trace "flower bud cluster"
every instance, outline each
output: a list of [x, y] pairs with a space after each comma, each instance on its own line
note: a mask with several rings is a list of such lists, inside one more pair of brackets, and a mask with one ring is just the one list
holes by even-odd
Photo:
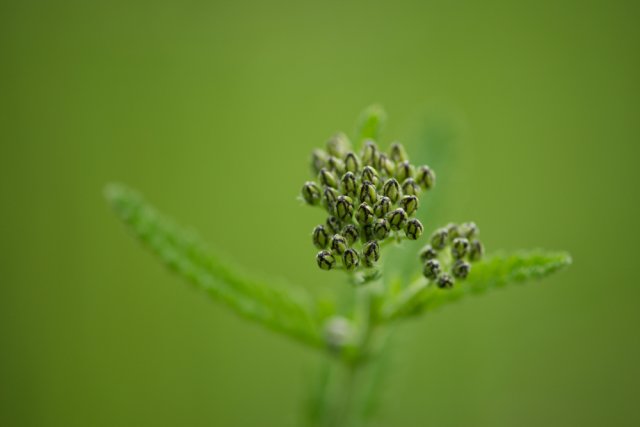
[[380, 245], [386, 240], [392, 238], [416, 240], [423, 234], [423, 225], [414, 216], [420, 205], [419, 194], [435, 186], [435, 173], [427, 166], [414, 166], [410, 162], [403, 146], [394, 142], [386, 153], [381, 151], [373, 140], [365, 141], [362, 151], [355, 153], [345, 135], [339, 134], [328, 140], [325, 150], [316, 150], [312, 153], [311, 166], [318, 179], [304, 183], [301, 193], [305, 202], [310, 205], [322, 207], [329, 214], [326, 223], [317, 226], [312, 233], [313, 244], [320, 250], [316, 257], [318, 267], [326, 270], [341, 267], [348, 271], [374, 267], [380, 257]]
[[430, 243], [423, 247], [420, 253], [420, 258], [423, 264], [423, 275], [429, 280], [434, 282], [440, 288], [452, 288], [456, 279], [465, 280], [471, 269], [471, 263], [480, 259], [485, 251], [482, 244], [477, 238], [479, 231], [478, 227], [472, 222], [458, 224], [451, 223], [445, 227], [435, 230], [430, 239]]

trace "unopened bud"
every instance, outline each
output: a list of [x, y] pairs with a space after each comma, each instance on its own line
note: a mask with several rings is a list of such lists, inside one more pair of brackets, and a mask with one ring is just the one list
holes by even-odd
[[439, 261], [436, 259], [429, 259], [424, 263], [423, 270], [423, 275], [428, 279], [432, 280], [437, 278], [440, 273], [441, 269]]
[[445, 273], [441, 275], [440, 276], [436, 282], [438, 287], [442, 289], [447, 289], [452, 288], [455, 282], [453, 278], [449, 275]]
[[417, 195], [419, 194], [421, 190], [419, 185], [415, 182], [413, 178], [408, 178], [403, 182], [402, 186], [402, 190], [404, 194], [409, 195]]
[[326, 221], [327, 227], [330, 232], [334, 234], [338, 234], [340, 231], [342, 227], [340, 222], [337, 218], [333, 216], [329, 216]]
[[374, 166], [378, 157], [378, 149], [374, 141], [368, 140], [364, 144], [362, 158], [363, 164], [371, 166]]
[[391, 144], [390, 149], [390, 157], [394, 162], [399, 163], [407, 160], [407, 155], [405, 150], [402, 144], [396, 142]]
[[347, 249], [342, 256], [344, 266], [347, 271], [353, 271], [358, 268], [360, 263], [360, 259], [358, 253], [353, 249]]
[[371, 207], [365, 203], [361, 203], [358, 208], [356, 214], [356, 219], [360, 225], [364, 225], [373, 223], [374, 219], [374, 215], [373, 211]]
[[439, 250], [443, 249], [447, 243], [448, 234], [446, 229], [442, 228], [437, 230], [432, 234], [431, 239], [431, 245], [434, 249]]
[[338, 176], [342, 175], [345, 171], [345, 166], [343, 162], [343, 161], [336, 157], [330, 156], [327, 162], [327, 168], [332, 171]]
[[[406, 195], [402, 197], [398, 205], [403, 208], [409, 216], [413, 215], [417, 210], [419, 205], [419, 201], [417, 197], [413, 195]], [[375, 207], [374, 210], [375, 212]]]
[[322, 168], [319, 173], [318, 177], [318, 181], [319, 181], [321, 185], [338, 189], [337, 181], [335, 177], [332, 172], [331, 172], [326, 168]]
[[392, 229], [395, 230], [402, 230], [407, 222], [407, 215], [403, 208], [397, 208], [387, 214], [387, 218]]
[[313, 242], [316, 247], [320, 249], [325, 249], [329, 242], [329, 236], [324, 226], [319, 224], [313, 231]]
[[391, 227], [388, 220], [381, 218], [375, 222], [374, 227], [374, 234], [375, 238], [379, 240], [383, 240], [389, 235]]
[[401, 182], [408, 178], [414, 177], [415, 170], [413, 166], [408, 161], [404, 161], [397, 164], [396, 169], [396, 178]]
[[382, 218], [386, 216], [386, 214], [390, 211], [392, 204], [391, 200], [385, 196], [381, 196], [373, 207], [374, 213], [378, 218]]
[[377, 200], [377, 195], [376, 190], [374, 184], [368, 182], [364, 182], [361, 186], [359, 193], [359, 199], [361, 202], [369, 204], [371, 206], [375, 204]]
[[356, 173], [360, 170], [360, 161], [358, 157], [352, 152], [350, 152], [346, 154], [344, 161], [345, 166], [345, 170], [349, 172]]
[[380, 172], [388, 177], [393, 177], [395, 170], [395, 163], [388, 158], [386, 154], [380, 153], [378, 160], [377, 167]]
[[431, 189], [435, 185], [435, 181], [436, 177], [434, 172], [427, 166], [420, 166], [416, 173], [415, 179], [418, 184], [425, 190]]
[[356, 197], [357, 193], [357, 180], [355, 175], [351, 172], [346, 172], [341, 179], [341, 188], [343, 193], [351, 197]]
[[474, 240], [470, 243], [469, 254], [469, 260], [473, 262], [476, 261], [480, 260], [482, 257], [484, 252], [484, 248], [482, 244], [479, 240]]
[[449, 241], [453, 241], [455, 238], [460, 237], [459, 227], [457, 224], [453, 223], [449, 223], [445, 228], [447, 230], [448, 236]]
[[466, 237], [467, 239], [471, 239], [479, 234], [479, 230], [477, 226], [474, 222], [468, 222], [460, 225], [459, 230], [460, 228], [460, 234], [462, 237]]
[[425, 245], [421, 250], [419, 254], [420, 259], [424, 262], [430, 259], [434, 259], [437, 258], [437, 252], [429, 245]]
[[457, 278], [464, 279], [468, 276], [471, 266], [470, 264], [462, 260], [458, 260], [453, 264], [452, 268], [452, 272], [453, 276]]
[[342, 158], [349, 150], [351, 145], [349, 140], [346, 135], [342, 133], [338, 133], [328, 140], [326, 144], [327, 151], [330, 155], [338, 158]]
[[323, 203], [328, 212], [333, 215], [335, 214], [335, 205], [339, 196], [339, 192], [335, 189], [331, 187], [325, 187], [323, 194]]
[[351, 219], [353, 215], [354, 209], [353, 203], [351, 198], [347, 196], [339, 196], [336, 202], [335, 207], [335, 213], [338, 218], [342, 221], [347, 221]]
[[324, 270], [330, 270], [335, 267], [336, 261], [333, 255], [330, 251], [324, 250], [318, 253], [316, 257], [317, 263], [320, 268]]
[[390, 199], [392, 203], [396, 203], [401, 195], [401, 191], [400, 186], [397, 180], [392, 178], [387, 180], [384, 185], [382, 190], [384, 195]]
[[358, 229], [355, 225], [351, 224], [347, 225], [346, 225], [342, 231], [342, 234], [346, 239], [349, 245], [351, 245], [355, 243], [359, 238], [360, 234]]
[[334, 316], [327, 321], [324, 327], [324, 339], [329, 349], [335, 352], [339, 352], [348, 344], [352, 337], [353, 333], [353, 329], [350, 323], [346, 318], [338, 316]]
[[380, 254], [380, 250], [378, 242], [374, 241], [369, 241], [371, 242], [366, 243], [363, 248], [363, 252], [364, 264], [369, 267], [379, 260]]
[[304, 184], [302, 191], [302, 195], [306, 203], [312, 205], [317, 205], [321, 198], [321, 194], [319, 186], [314, 182], [309, 181]]
[[346, 239], [341, 235], [340, 234], [336, 234], [331, 238], [330, 247], [332, 252], [341, 255], [347, 250], [348, 246]]
[[314, 174], [318, 174], [322, 168], [326, 166], [327, 159], [328, 157], [327, 153], [322, 150], [317, 149], [312, 152], [311, 161], [311, 168]]
[[362, 182], [368, 182], [372, 184], [376, 187], [378, 187], [379, 181], [379, 177], [377, 172], [373, 167], [369, 166], [365, 166], [362, 172]]
[[412, 240], [416, 240], [422, 236], [423, 232], [423, 226], [419, 220], [414, 218], [409, 220], [408, 221], [405, 227], [405, 233], [408, 238]]
[[453, 240], [451, 248], [451, 253], [454, 259], [462, 259], [467, 254], [470, 245], [468, 240], [466, 238], [458, 237]]

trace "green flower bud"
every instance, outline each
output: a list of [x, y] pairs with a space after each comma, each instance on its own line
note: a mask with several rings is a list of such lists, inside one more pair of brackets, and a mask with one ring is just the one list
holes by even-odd
[[397, 208], [387, 214], [387, 220], [389, 221], [390, 227], [394, 230], [399, 230], [403, 229], [406, 223], [408, 218], [406, 212], [401, 208]]
[[318, 177], [318, 181], [322, 184], [321, 185], [338, 189], [337, 181], [334, 175], [326, 168], [322, 168], [319, 173]]
[[440, 262], [436, 259], [429, 259], [424, 263], [423, 268], [423, 275], [428, 279], [432, 280], [437, 278], [440, 273], [441, 269]]
[[401, 191], [400, 186], [397, 180], [392, 178], [387, 180], [384, 185], [382, 190], [384, 195], [390, 199], [392, 203], [396, 203], [401, 195]]
[[437, 252], [429, 245], [425, 245], [421, 250], [419, 254], [420, 259], [424, 262], [430, 259], [434, 259], [437, 258]]
[[369, 267], [373, 266], [373, 264], [379, 260], [380, 254], [380, 250], [378, 242], [374, 241], [370, 241], [364, 245], [363, 250], [363, 254], [364, 264]]
[[460, 225], [459, 229], [460, 231], [460, 236], [465, 237], [468, 239], [470, 239], [478, 235], [479, 234], [479, 230], [475, 223], [473, 222], [468, 222]]
[[373, 208], [375, 214], [378, 218], [382, 218], [386, 216], [389, 211], [390, 211], [392, 204], [391, 200], [387, 196], [382, 196], [377, 201]]
[[365, 166], [365, 167], [362, 172], [362, 182], [368, 182], [372, 184], [376, 187], [378, 187], [379, 181], [379, 177], [377, 172], [373, 167], [369, 166]]
[[401, 182], [408, 178], [414, 177], [415, 170], [413, 166], [408, 161], [404, 161], [397, 164], [396, 169], [396, 178]]
[[313, 242], [316, 247], [320, 249], [325, 249], [329, 242], [329, 236], [324, 226], [319, 224], [313, 231]]
[[449, 275], [445, 273], [441, 275], [440, 276], [436, 282], [438, 287], [442, 289], [447, 289], [452, 288], [455, 282], [453, 278]]
[[327, 226], [329, 231], [334, 234], [338, 234], [340, 231], [342, 227], [340, 222], [337, 218], [333, 216], [329, 216], [326, 221]]
[[470, 243], [469, 254], [469, 260], [472, 262], [479, 260], [482, 258], [484, 252], [484, 248], [482, 244], [479, 240], [474, 240]]
[[411, 178], [408, 178], [403, 182], [402, 187], [403, 193], [407, 195], [417, 195], [419, 194], [421, 190], [419, 185]]
[[383, 174], [389, 177], [393, 176], [395, 172], [395, 163], [388, 158], [386, 154], [380, 152], [377, 165], [377, 169]]
[[361, 186], [359, 193], [359, 198], [361, 202], [371, 205], [375, 204], [377, 200], [377, 195], [376, 190], [374, 184], [368, 182], [364, 182]]
[[333, 316], [324, 324], [324, 337], [327, 347], [333, 352], [339, 352], [348, 344], [352, 337], [353, 333], [353, 328], [351, 325], [350, 321], [343, 317], [337, 316]]
[[453, 223], [449, 223], [445, 228], [446, 228], [448, 235], [449, 241], [453, 241], [455, 238], [460, 237], [459, 228], [457, 224]]
[[330, 251], [324, 250], [318, 253], [316, 257], [317, 263], [320, 268], [324, 270], [330, 270], [335, 267], [336, 261], [333, 255]]
[[[407, 195], [403, 196], [398, 205], [403, 208], [409, 216], [413, 215], [417, 210], [419, 206], [419, 201], [417, 197], [413, 195]], [[374, 210], [375, 213], [375, 207]]]
[[327, 164], [327, 168], [332, 171], [339, 176], [343, 174], [345, 171], [345, 166], [341, 159], [331, 156], [328, 160]]
[[353, 271], [358, 268], [360, 263], [360, 259], [358, 253], [353, 249], [347, 249], [342, 256], [344, 266], [347, 271]]
[[339, 158], [343, 158], [345, 154], [349, 151], [351, 144], [347, 136], [342, 133], [338, 133], [328, 140], [326, 144], [327, 152], [332, 156]]
[[405, 227], [405, 233], [408, 238], [412, 240], [416, 240], [422, 236], [423, 232], [423, 226], [419, 220], [414, 218], [415, 219], [410, 219], [407, 223]]
[[333, 215], [335, 214], [335, 207], [337, 200], [339, 196], [339, 192], [335, 189], [331, 187], [325, 187], [323, 194], [323, 203], [328, 212]]
[[351, 172], [346, 172], [342, 177], [341, 182], [341, 186], [343, 193], [351, 197], [356, 197], [357, 189], [357, 180], [355, 175]]
[[355, 243], [359, 238], [360, 234], [358, 229], [355, 225], [349, 224], [350, 225], [346, 225], [342, 231], [342, 234], [346, 239], [349, 245], [351, 245]]
[[389, 235], [391, 227], [388, 220], [384, 219], [385, 218], [380, 218], [375, 222], [373, 231], [375, 238], [379, 240], [383, 240]]
[[352, 152], [350, 152], [346, 154], [344, 161], [345, 166], [345, 170], [349, 172], [356, 173], [360, 170], [360, 159]]
[[374, 217], [373, 209], [365, 203], [361, 203], [358, 208], [356, 215], [357, 222], [361, 225], [372, 224], [375, 218]]
[[373, 166], [377, 163], [378, 153], [378, 149], [374, 141], [368, 140], [364, 144], [362, 158], [363, 164]]
[[361, 227], [361, 241], [364, 243], [368, 242], [375, 239], [374, 224], [366, 224]]
[[467, 254], [470, 245], [468, 240], [465, 238], [459, 237], [454, 239], [452, 244], [451, 251], [452, 256], [456, 259], [462, 259]]
[[322, 168], [326, 167], [326, 164], [328, 156], [326, 152], [321, 150], [317, 149], [312, 152], [311, 161], [311, 169], [314, 174], [318, 174]]
[[460, 259], [456, 261], [452, 267], [452, 272], [453, 276], [457, 278], [464, 279], [468, 276], [471, 266], [470, 264]]
[[343, 236], [339, 234], [335, 234], [331, 239], [330, 243], [330, 247], [332, 252], [340, 255], [344, 253], [348, 248], [348, 245], [346, 240]]
[[306, 203], [312, 205], [317, 205], [321, 198], [321, 194], [319, 186], [315, 182], [309, 181], [304, 184], [302, 191], [302, 195]]
[[442, 228], [437, 230], [432, 234], [431, 239], [431, 245], [434, 249], [439, 250], [443, 249], [447, 243], [448, 234], [446, 229]]
[[431, 189], [435, 185], [435, 181], [436, 177], [434, 172], [427, 166], [420, 166], [417, 171], [415, 179], [418, 184], [425, 190]]
[[353, 215], [354, 209], [353, 203], [351, 198], [347, 196], [339, 196], [336, 202], [335, 207], [335, 213], [338, 218], [342, 221], [347, 221], [351, 219]]
[[405, 150], [402, 144], [396, 142], [391, 144], [390, 149], [390, 159], [397, 163], [406, 161], [408, 158]]

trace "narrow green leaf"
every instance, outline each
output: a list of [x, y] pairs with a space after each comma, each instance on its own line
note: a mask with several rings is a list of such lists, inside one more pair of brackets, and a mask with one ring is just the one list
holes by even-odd
[[357, 121], [356, 130], [356, 143], [360, 144], [363, 140], [370, 139], [378, 141], [382, 129], [387, 119], [387, 115], [383, 107], [377, 104], [373, 104], [362, 111]]
[[213, 253], [195, 234], [180, 227], [158, 212], [134, 191], [122, 185], [112, 184], [106, 188], [105, 194], [116, 213], [138, 239], [156, 255], [165, 265], [176, 273], [207, 292], [211, 297], [227, 305], [241, 316], [252, 320], [311, 345], [319, 347], [323, 345], [320, 327], [322, 320], [315, 305], [308, 295], [299, 290], [288, 289], [282, 285], [261, 282], [244, 276]]
[[473, 265], [472, 270], [467, 280], [457, 283], [453, 289], [439, 289], [425, 279], [421, 278], [405, 289], [399, 296], [383, 306], [381, 316], [385, 321], [419, 314], [458, 300], [466, 295], [479, 294], [491, 289], [505, 286], [512, 283], [519, 283], [534, 279], [539, 279], [549, 275], [571, 264], [571, 257], [566, 253], [537, 251], [521, 252], [510, 255], [497, 254]]

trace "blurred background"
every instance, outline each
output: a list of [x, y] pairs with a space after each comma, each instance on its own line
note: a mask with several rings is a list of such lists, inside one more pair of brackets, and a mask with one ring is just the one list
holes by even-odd
[[308, 173], [308, 153], [339, 129], [351, 133], [358, 113], [373, 101], [383, 104], [390, 116], [381, 145], [398, 138], [412, 150], [435, 147], [447, 152], [437, 168], [438, 185], [432, 193], [438, 209], [425, 225], [427, 232], [444, 222], [475, 220], [489, 250], [543, 247], [571, 251], [575, 265], [550, 279], [466, 300], [404, 326], [398, 337], [377, 426], [638, 426], [640, 344], [636, 261], [640, 138], [640, 5], [631, 1], [292, 1], [247, 2], [183, 1], [24, 1], [0, 2], [0, 375], [0, 426], [297, 426], [301, 401], [320, 358], [312, 351], [240, 319], [172, 276], [127, 234], [105, 203], [102, 192], [107, 181], [122, 181], [136, 188], [163, 211], [195, 228], [225, 254], [259, 274], [280, 277], [314, 292], [336, 292], [335, 276], [317, 270], [309, 234], [322, 215], [301, 205], [295, 198]]

